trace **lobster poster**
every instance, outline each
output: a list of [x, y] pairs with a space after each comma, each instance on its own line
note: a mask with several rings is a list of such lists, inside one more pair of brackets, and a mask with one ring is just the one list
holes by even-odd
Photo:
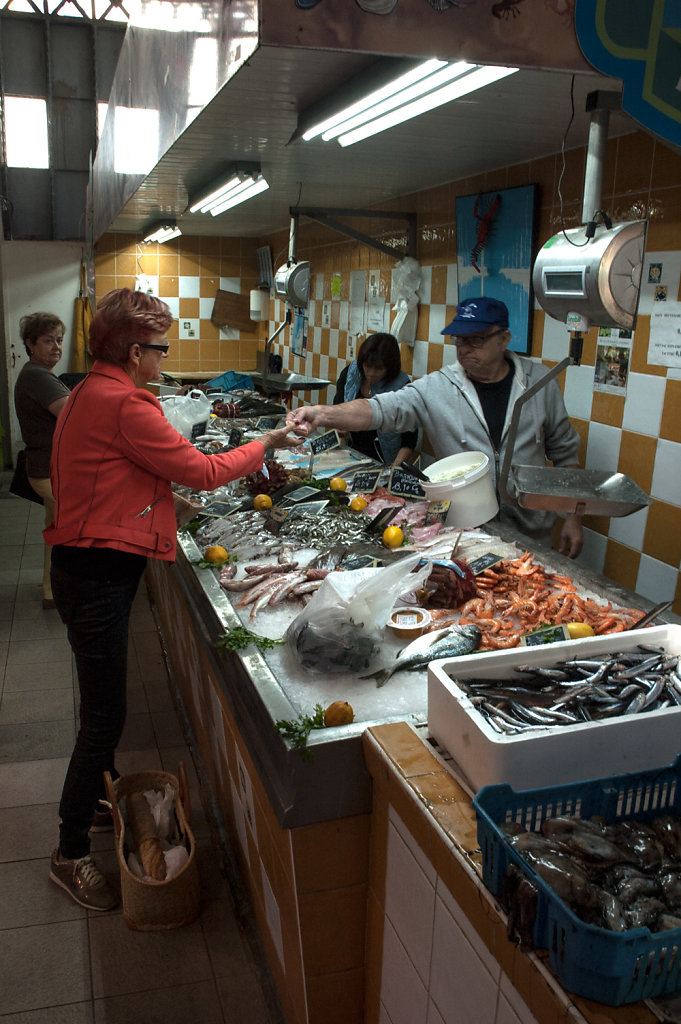
[[456, 198], [457, 265], [458, 275], [458, 302], [483, 295], [503, 301], [509, 310], [509, 325], [512, 335], [509, 348], [522, 354], [529, 354], [531, 347], [531, 323], [532, 301], [531, 279], [535, 248], [535, 219], [538, 185], [524, 186]]

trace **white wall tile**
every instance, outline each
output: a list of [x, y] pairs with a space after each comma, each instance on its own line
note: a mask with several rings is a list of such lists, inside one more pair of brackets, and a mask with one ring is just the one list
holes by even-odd
[[[241, 289], [240, 277], [220, 277], [220, 289], [239, 294]], [[180, 285], [183, 279], [184, 278], [180, 277]]]
[[443, 905], [461, 930], [481, 961], [495, 978], [500, 977], [500, 966], [474, 928], [472, 928], [467, 917], [441, 878], [438, 878], [436, 889], [436, 898], [442, 901]]
[[318, 273], [314, 275], [314, 295], [315, 299], [320, 301], [323, 300], [324, 294], [324, 273]]
[[587, 365], [569, 366], [565, 372], [564, 402], [569, 416], [586, 420], [590, 419], [593, 398], [594, 368]]
[[446, 306], [438, 304], [434, 304], [430, 306], [429, 326], [429, 341], [439, 343], [443, 343], [443, 336], [441, 332], [446, 325]]
[[643, 540], [647, 521], [648, 509], [644, 509], [626, 516], [611, 518], [608, 536], [614, 540], [638, 551], [643, 549]]
[[430, 994], [440, 1013], [445, 1024], [490, 1024], [494, 1019], [497, 1001], [497, 980], [499, 972], [498, 965], [496, 977], [489, 972], [470, 943], [469, 936], [462, 931], [441, 899], [437, 897], [436, 902]]
[[427, 1024], [445, 1024], [444, 1020], [432, 1000], [429, 1000], [427, 1022]]
[[430, 884], [434, 887], [437, 881], [437, 873], [430, 859], [424, 852], [418, 842], [414, 839], [405, 823], [400, 817], [394, 807], [390, 804], [389, 809], [389, 821], [396, 831], [417, 863], [420, 869], [426, 876]]
[[607, 543], [607, 537], [585, 527], [583, 530], [584, 542], [582, 551], [576, 560], [580, 564], [600, 574], [603, 572]]
[[636, 592], [654, 602], [664, 601], [674, 596], [678, 576], [677, 569], [648, 555], [642, 554], [635, 588]]
[[676, 505], [681, 506], [681, 444], [673, 441], [658, 439], [654, 468], [651, 486], [651, 496], [663, 501]]
[[162, 299], [169, 307], [170, 311], [174, 318], [179, 318], [179, 297], [167, 297]]
[[214, 306], [215, 300], [214, 298], [199, 298], [199, 318], [210, 320], [211, 318]]
[[622, 425], [624, 429], [652, 436], [658, 436], [659, 432], [666, 382], [665, 378], [646, 374], [630, 373], [628, 378]]
[[349, 324], [349, 311], [350, 305], [348, 301], [341, 301], [339, 313], [339, 329], [347, 331]]
[[426, 990], [390, 922], [386, 918], [384, 925], [382, 964], [382, 973], [380, 997], [389, 1016], [391, 1024], [426, 1024], [428, 999]]
[[428, 342], [417, 340], [414, 345], [413, 356], [413, 366], [412, 377], [417, 378], [423, 376], [427, 373], [428, 355]]
[[427, 986], [430, 960], [434, 913], [435, 890], [433, 884], [408, 848], [402, 837], [391, 823], [388, 830], [386, 891], [386, 914], [416, 969], [424, 985]]
[[328, 379], [329, 365], [329, 357], [325, 355], [320, 355], [320, 377], [323, 379]]
[[[338, 329], [331, 329], [329, 332], [329, 354], [333, 357], [338, 357], [339, 333]], [[321, 328], [319, 329], [315, 328], [315, 333], [318, 329], [320, 334], [315, 334], [314, 343], [315, 341], [314, 350], [319, 352], [321, 348]]]
[[450, 306], [454, 306], [458, 304], [458, 267], [457, 263], [447, 264], [446, 289], [446, 304]]
[[181, 275], [178, 282], [179, 286], [179, 294], [180, 298], [200, 298], [200, 276], [189, 276]]
[[596, 422], [590, 423], [585, 462], [585, 469], [616, 472], [618, 463], [621, 439], [621, 430], [616, 427]]
[[536, 1019], [512, 984], [508, 976], [502, 972], [500, 990], [499, 1002], [495, 1024], [536, 1024]]
[[545, 317], [541, 356], [543, 360], [559, 361], [569, 354], [570, 336], [566, 324], [556, 320], [547, 314]]

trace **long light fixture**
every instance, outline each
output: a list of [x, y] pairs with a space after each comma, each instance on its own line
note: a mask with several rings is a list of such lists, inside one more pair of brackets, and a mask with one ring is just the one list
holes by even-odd
[[269, 185], [259, 167], [249, 166], [237, 166], [230, 169], [226, 178], [220, 185], [214, 183], [210, 186], [194, 200], [190, 201], [189, 212], [194, 213], [206, 213], [210, 212], [212, 216], [216, 216], [235, 206], [248, 200], [268, 189]]
[[515, 73], [519, 68], [470, 64], [462, 61], [453, 63], [434, 59], [419, 64], [385, 85], [304, 131], [302, 137], [307, 141], [321, 136], [324, 141], [336, 139], [341, 146], [348, 146]]
[[149, 229], [143, 240], [145, 244], [150, 244], [155, 242], [159, 244], [166, 242], [173, 238], [180, 236], [182, 233], [179, 227], [174, 224], [159, 224], [157, 223]]

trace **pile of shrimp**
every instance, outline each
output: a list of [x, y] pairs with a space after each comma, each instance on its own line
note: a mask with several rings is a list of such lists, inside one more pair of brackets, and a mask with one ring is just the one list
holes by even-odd
[[[620, 632], [631, 627], [645, 613], [636, 609], [613, 607], [611, 601], [601, 605], [595, 599], [579, 597], [575, 583], [568, 576], [551, 572], [535, 561], [533, 552], [525, 552], [519, 559], [504, 559], [476, 576], [478, 596], [467, 602], [458, 611], [460, 624], [475, 623], [483, 633], [480, 649], [498, 649], [518, 646], [522, 635], [545, 625], [557, 625], [572, 622], [584, 622], [590, 625], [596, 634]], [[447, 609], [432, 614], [436, 621], [433, 627], [438, 628], [447, 616]]]

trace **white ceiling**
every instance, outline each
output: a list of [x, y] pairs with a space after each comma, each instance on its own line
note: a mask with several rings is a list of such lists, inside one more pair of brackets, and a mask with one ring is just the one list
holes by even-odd
[[[290, 141], [297, 127], [298, 114], [333, 91], [377, 59], [368, 55], [261, 46], [175, 143], [111, 224], [114, 231], [142, 232], [154, 220], [176, 218], [184, 234], [263, 238], [289, 226], [291, 206], [363, 209], [442, 184], [559, 152], [571, 117], [571, 73], [526, 68], [504, 80], [343, 150], [337, 143]], [[259, 161], [271, 189], [218, 217], [185, 213], [189, 199], [233, 161]], [[569, 149], [587, 144], [591, 116], [585, 112], [586, 94], [599, 89], [620, 91], [620, 82], [599, 75], [577, 74], [574, 81], [574, 118], [564, 146]], [[617, 111], [610, 116], [609, 137], [623, 134], [638, 127], [627, 115]]]

